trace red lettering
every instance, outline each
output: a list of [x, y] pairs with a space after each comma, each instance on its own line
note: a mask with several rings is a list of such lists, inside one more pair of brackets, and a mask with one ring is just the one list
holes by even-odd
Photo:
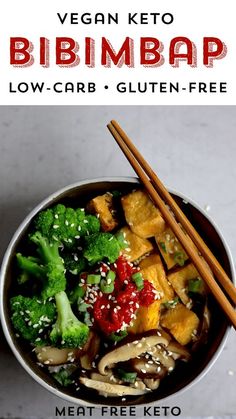
[[66, 37], [60, 37], [56, 38], [56, 64], [60, 66], [61, 67], [73, 67], [78, 65], [80, 61], [79, 56], [75, 53], [77, 53], [79, 49], [79, 45], [78, 44], [74, 39]]
[[43, 37], [41, 37], [40, 40], [40, 66], [41, 64], [44, 68], [48, 68], [49, 66], [49, 41], [47, 38]]
[[19, 37], [11, 37], [10, 40], [10, 64], [17, 67], [26, 67], [30, 66], [34, 63], [34, 59], [32, 55], [29, 53], [31, 53], [33, 49], [33, 45], [27, 38]]
[[117, 67], [122, 67], [124, 63], [126, 65], [133, 68], [134, 64], [133, 40], [127, 36], [121, 47], [117, 54], [108, 39], [102, 37], [102, 47], [101, 64], [106, 67], [110, 69], [112, 61]]
[[85, 64], [90, 68], [94, 68], [95, 66], [95, 43], [94, 39], [90, 38], [91, 37], [86, 37], [85, 40]]
[[164, 56], [159, 53], [163, 51], [163, 45], [158, 39], [151, 37], [140, 38], [140, 64], [146, 67], [156, 67], [161, 66], [164, 62]]
[[[197, 54], [197, 50], [195, 45], [189, 38], [183, 37], [177, 37], [172, 39], [170, 43], [169, 54], [169, 62], [173, 67], [178, 68], [179, 66], [180, 61], [186, 61], [188, 62], [186, 63], [192, 67], [196, 67]], [[182, 46], [186, 46], [186, 52], [180, 52], [180, 49], [184, 48]]]
[[220, 39], [213, 37], [207, 37], [203, 38], [203, 64], [209, 68], [213, 67], [213, 63], [215, 59], [219, 60], [225, 57], [227, 53], [227, 48], [225, 44]]

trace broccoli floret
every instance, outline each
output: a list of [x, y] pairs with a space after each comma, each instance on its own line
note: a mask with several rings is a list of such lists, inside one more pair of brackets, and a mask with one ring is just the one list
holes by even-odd
[[38, 278], [44, 278], [46, 274], [46, 272], [45, 267], [41, 265], [41, 263], [40, 259], [31, 256], [27, 257], [23, 256], [21, 253], [17, 253], [16, 255], [18, 267], [20, 268], [21, 272], [19, 277], [18, 278], [18, 283], [22, 284], [23, 283], [24, 283], [32, 277], [32, 276]]
[[45, 279], [43, 282], [42, 298], [45, 300], [50, 297], [54, 296], [58, 292], [65, 290], [66, 286], [65, 268], [63, 259], [60, 257], [59, 250], [59, 246], [58, 242], [51, 243], [48, 239], [43, 236], [41, 232], [37, 231], [30, 236], [30, 240], [34, 242], [37, 246], [37, 249], [45, 268], [45, 272], [46, 274]]
[[68, 295], [70, 303], [73, 304], [79, 303], [81, 299], [84, 295], [86, 291], [86, 286], [83, 284], [79, 283], [70, 291]]
[[51, 240], [58, 241], [64, 246], [71, 248], [75, 246], [79, 239], [87, 235], [100, 231], [100, 221], [94, 216], [90, 215], [86, 215], [84, 209], [75, 209], [67, 207], [61, 204], [55, 206], [39, 213], [35, 221], [36, 229], [42, 232], [42, 234]]
[[81, 253], [64, 252], [62, 255], [64, 260], [66, 270], [70, 272], [71, 274], [76, 275], [80, 274], [81, 272], [86, 270], [87, 265], [87, 261]]
[[13, 325], [17, 333], [25, 339], [37, 345], [42, 345], [45, 340], [44, 336], [48, 329], [51, 325], [55, 318], [56, 312], [55, 305], [51, 302], [44, 302], [40, 300], [36, 297], [31, 298], [18, 295], [10, 299], [10, 304], [12, 315], [11, 317]]
[[63, 291], [55, 295], [58, 316], [56, 321], [50, 334], [50, 337], [53, 345], [70, 348], [81, 348], [86, 342], [88, 338], [89, 332], [89, 327], [77, 319], [77, 318], [72, 311], [70, 303], [66, 293]]
[[88, 261], [90, 265], [94, 264], [105, 259], [112, 263], [115, 262], [119, 255], [120, 251], [120, 247], [119, 243], [116, 238], [112, 234], [108, 233], [96, 233], [85, 238], [85, 247], [84, 256]]

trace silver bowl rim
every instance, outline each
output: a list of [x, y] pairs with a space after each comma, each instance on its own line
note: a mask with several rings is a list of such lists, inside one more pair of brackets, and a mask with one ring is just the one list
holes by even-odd
[[[13, 353], [18, 361], [25, 370], [34, 380], [56, 396], [66, 401], [84, 406], [92, 406], [98, 408], [108, 405], [104, 404], [97, 404], [95, 405], [91, 402], [87, 402], [83, 400], [66, 394], [48, 384], [33, 371], [25, 360], [21, 356], [15, 346], [10, 333], [7, 327], [6, 318], [4, 308], [3, 294], [6, 270], [9, 258], [11, 255], [14, 245], [22, 231], [28, 226], [34, 216], [44, 207], [60, 195], [75, 188], [89, 184], [95, 183], [108, 182], [106, 183], [118, 182], [140, 184], [139, 178], [129, 176], [123, 177], [118, 176], [116, 177], [105, 177], [86, 179], [70, 184], [54, 192], [44, 199], [35, 207], [28, 214], [21, 223], [15, 232], [7, 248], [3, 258], [0, 274], [0, 315], [3, 331], [6, 339]], [[170, 395], [156, 401], [147, 403], [140, 403], [140, 407], [146, 404], [154, 405], [171, 399], [182, 394], [189, 389], [203, 378], [211, 368], [221, 353], [226, 342], [231, 327], [228, 326], [222, 339], [216, 351], [209, 362], [200, 374], [184, 387], [176, 392]], [[233, 283], [235, 283], [235, 271], [232, 254], [226, 241], [219, 228], [206, 211], [205, 211], [192, 199], [180, 192], [168, 187], [168, 191], [176, 195], [196, 208], [209, 222], [214, 228], [221, 240], [226, 252], [230, 267]]]

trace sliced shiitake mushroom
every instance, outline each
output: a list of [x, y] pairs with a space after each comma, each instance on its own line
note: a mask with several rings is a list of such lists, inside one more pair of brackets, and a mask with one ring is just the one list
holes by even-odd
[[58, 348], [50, 346], [40, 347], [35, 347], [35, 351], [38, 361], [46, 365], [59, 365], [69, 363], [76, 361], [91, 348], [91, 343], [94, 336], [94, 332], [90, 332], [88, 339], [83, 348]]
[[100, 344], [100, 338], [95, 332], [91, 332], [92, 337], [91, 338], [89, 346], [87, 352], [80, 357], [80, 360], [81, 366], [83, 369], [90, 370], [92, 369], [92, 364], [94, 361], [96, 356], [99, 352]]
[[148, 388], [152, 390], [156, 390], [159, 387], [160, 383], [160, 379], [149, 378], [145, 378], [147, 379], [144, 379], [144, 383]]
[[[160, 379], [167, 375], [167, 368], [165, 368], [162, 364], [158, 364], [153, 361], [149, 361], [144, 357], [139, 357], [141, 358], [136, 358], [131, 361], [131, 364], [133, 368], [140, 378], [147, 378]], [[148, 362], [153, 362], [151, 363]]]
[[176, 359], [180, 359], [188, 361], [190, 359], [191, 355], [187, 348], [183, 346], [179, 343], [175, 341], [171, 341], [173, 342], [170, 342], [167, 348], [167, 351], [172, 353], [171, 357], [172, 356], [176, 361]]
[[90, 376], [91, 379], [93, 380], [100, 381], [112, 384], [114, 383], [118, 384], [122, 384], [122, 380], [120, 380], [112, 374], [112, 373], [111, 369], [108, 373], [108, 375], [102, 375], [96, 372], [92, 372]]
[[146, 352], [152, 348], [156, 345], [161, 344], [167, 346], [168, 344], [168, 340], [162, 336], [156, 335], [158, 333], [154, 332], [151, 334], [124, 344], [117, 348], [112, 350], [106, 354], [102, 357], [98, 364], [98, 369], [101, 374], [106, 375], [106, 370], [111, 364], [115, 364], [119, 362], [124, 362], [137, 357], [142, 354]]
[[78, 360], [81, 354], [81, 349], [63, 348], [61, 349], [49, 346], [45, 346], [47, 347], [36, 347], [35, 351], [38, 361], [43, 364], [48, 365], [59, 365], [64, 364]]
[[80, 377], [80, 382], [85, 386], [92, 389], [96, 390], [101, 393], [101, 391], [104, 395], [109, 396], [123, 396], [130, 395], [137, 396], [141, 395], [146, 394], [148, 390], [144, 390], [138, 389], [128, 386], [116, 384], [113, 384], [105, 382], [95, 380], [84, 377]]
[[172, 371], [174, 369], [175, 365], [175, 361], [165, 348], [163, 348], [159, 345], [154, 348], [153, 348], [149, 351], [148, 352], [151, 356], [155, 363], [155, 361], [157, 361], [161, 363], [168, 371]]

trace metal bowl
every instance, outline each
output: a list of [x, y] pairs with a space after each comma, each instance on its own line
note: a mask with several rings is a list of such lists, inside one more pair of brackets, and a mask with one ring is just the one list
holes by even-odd
[[[210, 297], [210, 307], [212, 314], [212, 324], [210, 331], [208, 343], [197, 352], [189, 363], [182, 363], [168, 376], [163, 380], [159, 389], [140, 397], [127, 397], [125, 402], [118, 398], [106, 398], [86, 389], [82, 389], [78, 392], [62, 388], [45, 372], [36, 364], [34, 356], [29, 345], [24, 344], [16, 337], [11, 323], [9, 309], [9, 299], [12, 294], [12, 285], [14, 277], [14, 258], [17, 251], [26, 245], [27, 232], [34, 216], [40, 211], [59, 202], [74, 206], [83, 206], [92, 197], [110, 190], [119, 190], [124, 193], [128, 192], [137, 187], [139, 183], [138, 179], [129, 177], [118, 177], [120, 178], [85, 180], [68, 186], [52, 194], [36, 207], [26, 218], [19, 227], [13, 237], [4, 256], [1, 271], [1, 317], [3, 329], [7, 340], [15, 356], [27, 372], [41, 385], [54, 394], [70, 402], [85, 405], [142, 405], [157, 402], [188, 389], [203, 377], [215, 362], [224, 346], [229, 329], [227, 321], [217, 303]], [[231, 255], [223, 237], [216, 225], [210, 220], [207, 214], [200, 209], [196, 203], [181, 194], [174, 191], [170, 191], [172, 195], [186, 215], [218, 259], [233, 282], [234, 282], [234, 269]]]

